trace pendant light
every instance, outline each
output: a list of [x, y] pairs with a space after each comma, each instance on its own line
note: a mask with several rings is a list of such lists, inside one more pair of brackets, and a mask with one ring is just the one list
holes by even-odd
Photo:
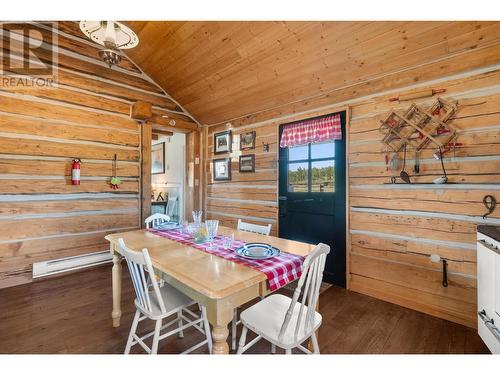
[[138, 36], [128, 27], [121, 23], [113, 21], [80, 21], [80, 29], [89, 39], [101, 45], [106, 48], [99, 51], [100, 58], [111, 68], [112, 66], [120, 63], [122, 56], [120, 50], [133, 48], [137, 46], [139, 42]]

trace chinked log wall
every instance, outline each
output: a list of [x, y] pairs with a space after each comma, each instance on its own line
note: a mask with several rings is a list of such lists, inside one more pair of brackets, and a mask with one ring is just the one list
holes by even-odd
[[[140, 125], [129, 118], [130, 103], [140, 100], [149, 102], [160, 108], [172, 108], [172, 102], [141, 72], [126, 60], [117, 68], [110, 69], [98, 60], [96, 48], [83, 39], [67, 33], [60, 26], [58, 38], [59, 52], [58, 88], [44, 88], [0, 87], [0, 288], [30, 282], [33, 262], [105, 250], [107, 246], [103, 238], [107, 233], [136, 228], [140, 225], [139, 201], [140, 151]], [[81, 186], [72, 186], [70, 179], [72, 158], [82, 158], [82, 171]], [[112, 190], [108, 184], [112, 171], [112, 159], [116, 153], [118, 160], [118, 175], [123, 181], [118, 190]], [[19, 57], [21, 43], [11, 44], [11, 52]], [[38, 30], [44, 35], [49, 32], [41, 25]]]
[[[337, 93], [348, 100], [339, 104], [331, 94], [270, 111], [247, 116], [228, 125], [224, 124], [209, 126], [206, 134], [207, 150], [207, 179], [206, 208], [210, 216], [232, 226], [239, 217], [258, 223], [272, 223], [274, 234], [278, 223], [277, 206], [277, 161], [278, 140], [277, 129], [279, 124], [345, 109], [348, 104], [351, 108], [351, 117], [348, 129], [348, 143], [350, 234], [348, 248], [348, 285], [350, 289], [469, 326], [476, 325], [476, 265], [475, 226], [480, 223], [500, 224], [500, 210], [484, 221], [483, 195], [491, 194], [500, 199], [500, 48], [498, 44], [491, 47], [467, 51], [463, 54], [386, 77], [384, 90], [366, 91], [371, 86], [360, 84], [360, 91], [345, 92], [341, 90]], [[388, 98], [424, 88], [447, 88], [443, 98], [458, 101], [459, 111], [451, 123], [459, 130], [458, 142], [465, 145], [446, 155], [450, 185], [388, 185], [390, 173], [386, 169], [378, 122], [391, 108], [404, 109], [412, 102], [393, 103]], [[233, 126], [233, 134], [251, 130], [257, 131], [256, 173], [237, 173], [237, 152], [233, 153], [233, 179], [229, 182], [212, 182], [210, 161], [213, 157], [213, 134]], [[411, 179], [415, 182], [430, 182], [441, 175], [441, 165], [431, 156], [435, 150], [428, 148], [420, 154], [420, 175]], [[438, 254], [449, 262], [449, 287], [442, 287], [441, 265], [429, 262], [429, 254]], [[429, 98], [414, 101], [427, 106], [436, 98]], [[270, 143], [270, 153], [262, 152], [262, 142]], [[232, 148], [239, 146], [237, 135]]]

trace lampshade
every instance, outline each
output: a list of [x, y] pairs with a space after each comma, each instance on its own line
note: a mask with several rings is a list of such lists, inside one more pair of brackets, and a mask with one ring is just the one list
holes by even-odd
[[80, 21], [80, 29], [89, 39], [107, 48], [118, 49], [129, 49], [137, 46], [139, 42], [138, 36], [128, 27], [121, 23], [113, 21]]

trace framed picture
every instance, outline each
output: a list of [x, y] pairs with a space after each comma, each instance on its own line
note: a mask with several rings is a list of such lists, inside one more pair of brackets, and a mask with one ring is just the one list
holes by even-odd
[[152, 168], [152, 174], [161, 174], [165, 173], [165, 143], [163, 142], [159, 143], [152, 146], [152, 158], [151, 162]]
[[214, 154], [218, 154], [231, 152], [232, 135], [230, 130], [223, 132], [214, 134]]
[[253, 149], [255, 148], [256, 131], [252, 131], [250, 132], [246, 132], [241, 134], [240, 137], [240, 150], [244, 150]]
[[254, 172], [255, 170], [255, 156], [256, 155], [253, 154], [249, 155], [241, 155], [239, 158], [239, 172], [245, 173], [246, 172]]
[[213, 181], [231, 180], [231, 159], [229, 158], [226, 158], [222, 159], [217, 159], [213, 160]]

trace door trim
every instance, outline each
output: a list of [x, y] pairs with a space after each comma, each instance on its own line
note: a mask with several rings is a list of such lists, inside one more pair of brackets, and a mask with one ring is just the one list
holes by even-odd
[[[344, 111], [346, 113], [345, 126], [345, 195], [346, 193], [345, 200], [345, 231], [346, 229], [345, 238], [345, 257], [346, 289], [350, 291], [350, 255], [351, 251], [350, 222], [350, 184], [349, 180], [350, 176], [349, 169], [349, 158], [350, 124], [352, 113], [352, 106], [346, 104], [345, 106], [335, 107], [293, 116], [286, 117], [286, 123], [294, 122]], [[277, 172], [276, 179], [276, 201], [279, 206], [279, 178], [280, 172], [279, 153], [279, 149], [278, 149], [276, 157], [276, 168]], [[279, 148], [280, 127], [283, 122], [275, 121], [276, 126], [275, 128], [277, 143]], [[278, 233], [279, 231], [279, 211], [276, 216], [276, 222]]]

